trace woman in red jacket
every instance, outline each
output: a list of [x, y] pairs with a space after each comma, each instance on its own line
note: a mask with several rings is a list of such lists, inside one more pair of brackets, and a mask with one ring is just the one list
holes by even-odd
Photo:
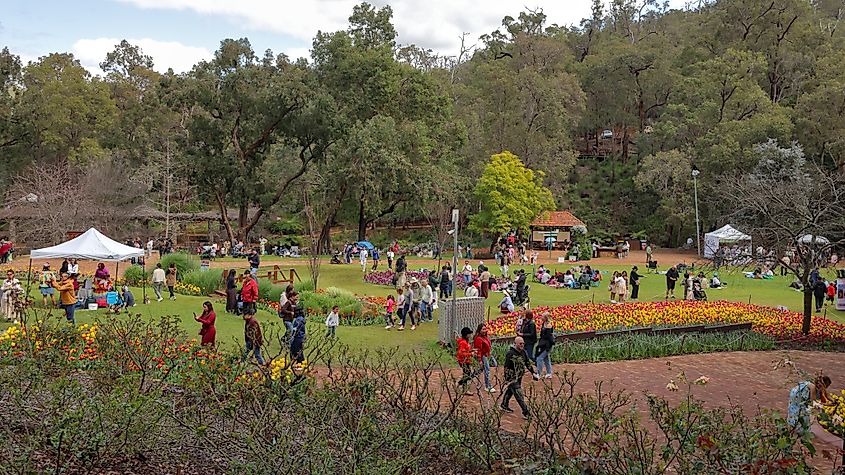
[[203, 324], [199, 333], [202, 337], [201, 346], [214, 346], [216, 337], [216, 330], [215, 325], [216, 315], [213, 309], [211, 302], [207, 301], [203, 303], [203, 313], [198, 317], [194, 312], [194, 317], [196, 321]]
[[457, 339], [457, 360], [463, 371], [463, 376], [459, 382], [459, 385], [463, 387], [465, 392], [464, 395], [471, 395], [467, 388], [467, 384], [474, 376], [472, 369], [475, 354], [475, 350], [471, 346], [469, 338], [472, 333], [471, 329], [465, 326], [461, 331], [461, 338]]
[[491, 342], [484, 324], [479, 324], [475, 333], [474, 341], [473, 345], [477, 356], [481, 364], [483, 369], [486, 391], [491, 393], [496, 391], [490, 381], [490, 372], [491, 360], [495, 367], [495, 361], [492, 357], [491, 352]]

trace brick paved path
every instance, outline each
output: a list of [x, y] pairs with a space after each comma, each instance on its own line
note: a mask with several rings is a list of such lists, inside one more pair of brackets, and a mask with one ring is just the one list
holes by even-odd
[[[810, 352], [800, 351], [773, 351], [769, 352], [737, 352], [690, 355], [640, 360], [583, 364], [565, 364], [555, 365], [555, 371], [572, 370], [581, 380], [579, 386], [582, 391], [592, 391], [594, 381], [612, 382], [611, 389], [624, 389], [644, 401], [643, 394], [647, 392], [661, 396], [672, 402], [677, 402], [684, 397], [686, 388], [682, 386], [680, 391], [672, 392], [666, 389], [667, 383], [683, 371], [690, 382], [702, 375], [711, 378], [707, 386], [694, 386], [694, 396], [711, 406], [737, 404], [749, 415], [754, 414], [758, 408], [771, 408], [785, 414], [787, 405], [788, 393], [797, 380], [797, 374], [784, 367], [775, 369], [774, 363], [788, 358], [804, 371], [813, 373], [820, 368], [833, 379], [833, 389], [838, 390], [845, 388], [845, 353]], [[842, 441], [816, 426], [813, 431], [817, 436], [815, 443], [818, 455], [825, 449], [835, 454], [837, 449], [842, 447]], [[503, 424], [506, 429], [517, 431], [523, 422], [516, 404], [514, 400], [510, 403], [516, 413], [503, 417]], [[831, 462], [818, 456], [811, 462], [823, 473], [830, 473]], [[532, 381], [527, 375], [523, 381], [523, 387], [546, 383]], [[476, 398], [465, 398], [468, 404], [478, 404]]]

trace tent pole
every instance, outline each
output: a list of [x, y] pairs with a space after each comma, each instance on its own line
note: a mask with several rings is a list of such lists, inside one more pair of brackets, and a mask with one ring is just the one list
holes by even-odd
[[114, 291], [119, 291], [117, 290], [118, 288], [117, 284], [119, 277], [120, 279], [119, 270], [120, 261], [116, 261], [116, 267], [115, 278], [114, 283], [115, 281]]
[[25, 299], [29, 299], [30, 297], [31, 284], [32, 278], [31, 274], [32, 268], [32, 258], [30, 257], [28, 266], [27, 277], [27, 281], [26, 294]]

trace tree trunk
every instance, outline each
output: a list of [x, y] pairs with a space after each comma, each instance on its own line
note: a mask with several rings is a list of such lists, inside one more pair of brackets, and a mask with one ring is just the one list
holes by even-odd
[[216, 200], [217, 200], [221, 215], [221, 220], [224, 226], [227, 236], [233, 247], [236, 242], [236, 238], [235, 234], [228, 217], [228, 214], [224, 196], [219, 193], [215, 193]]
[[357, 237], [358, 241], [364, 241], [366, 238], [366, 231], [367, 223], [365, 215], [365, 203], [364, 196], [362, 193], [359, 203], [358, 229], [358, 233]]
[[805, 335], [809, 334], [811, 326], [812, 316], [813, 294], [813, 290], [809, 288], [809, 284], [805, 284], [804, 291], [804, 312], [802, 323], [802, 333]]
[[248, 234], [250, 230], [247, 228], [248, 222], [248, 205], [243, 204], [239, 207], [238, 214], [238, 229], [237, 231], [238, 239], [244, 241], [244, 243], [248, 245]]

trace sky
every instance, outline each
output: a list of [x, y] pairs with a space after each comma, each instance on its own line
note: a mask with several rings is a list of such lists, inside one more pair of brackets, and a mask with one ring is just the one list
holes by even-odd
[[[26, 63], [53, 52], [72, 52], [92, 74], [102, 74], [98, 65], [121, 39], [127, 39], [153, 58], [156, 70], [163, 71], [172, 68], [177, 72], [188, 71], [197, 61], [210, 58], [222, 39], [247, 37], [259, 56], [267, 49], [285, 53], [293, 59], [309, 56], [309, 48], [317, 31], [335, 31], [345, 29], [353, 7], [360, 0], [3, 0], [0, 12], [0, 46], [6, 46]], [[591, 0], [526, 0], [522, 2], [506, 0], [370, 0], [375, 6], [392, 5], [399, 44], [414, 44], [446, 55], [458, 52], [461, 33], [467, 32], [469, 45], [477, 43], [477, 38], [500, 27], [502, 18], [507, 15], [516, 16], [527, 8], [544, 10], [550, 23], [564, 25], [577, 24], [590, 14]], [[670, 7], [681, 8], [685, 0], [669, 0]]]

